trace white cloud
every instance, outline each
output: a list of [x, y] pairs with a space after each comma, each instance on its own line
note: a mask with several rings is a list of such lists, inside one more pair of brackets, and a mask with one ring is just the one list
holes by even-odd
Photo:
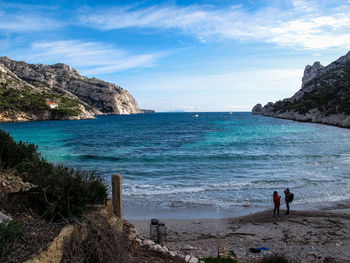
[[66, 40], [64, 41], [42, 42], [33, 43], [32, 46], [31, 55], [29, 56], [24, 55], [24, 58], [31, 61], [48, 64], [62, 62], [74, 67], [77, 67], [82, 74], [90, 75], [111, 73], [137, 67], [150, 67], [164, 54], [158, 53], [133, 55], [124, 50], [118, 49], [111, 45], [95, 42], [86, 42], [75, 40]]
[[341, 5], [325, 9], [315, 1], [292, 0], [292, 8], [285, 10], [275, 7], [268, 7], [252, 12], [247, 12], [241, 7], [216, 8], [208, 6], [189, 6], [185, 7], [175, 6], [154, 6], [143, 9], [136, 9], [132, 7], [118, 7], [107, 10], [89, 10], [79, 17], [82, 24], [103, 30], [108, 30], [134, 27], [139, 28], [155, 28], [163, 30], [177, 30], [185, 34], [192, 34], [202, 41], [213, 40], [211, 39], [250, 41], [260, 41], [298, 48], [309, 49], [324, 49], [332, 47], [349, 47], [350, 23], [350, 6], [345, 2]]
[[27, 11], [26, 13], [7, 13], [3, 11], [0, 11], [0, 30], [3, 30], [7, 32], [27, 32], [25, 31], [33, 32], [49, 30], [56, 29], [63, 27], [64, 25], [63, 23], [53, 19], [45, 17], [45, 16]]

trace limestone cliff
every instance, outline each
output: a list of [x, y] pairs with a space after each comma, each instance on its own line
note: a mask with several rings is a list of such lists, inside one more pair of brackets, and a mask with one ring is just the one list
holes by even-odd
[[20, 61], [15, 61], [5, 57], [0, 57], [0, 64], [20, 80], [29, 85], [37, 90], [44, 90], [60, 96], [79, 101], [79, 105], [90, 114], [128, 114], [141, 113], [136, 101], [126, 90], [114, 84], [110, 83], [94, 78], [88, 78], [80, 75], [77, 70], [67, 65], [61, 63], [52, 65], [30, 64]]
[[73, 119], [83, 119], [94, 118], [94, 113], [84, 107], [75, 96], [62, 96], [53, 92], [49, 89], [45, 87], [36, 87], [22, 80], [2, 64], [0, 64], [0, 121], [18, 121], [41, 120], [50, 120], [54, 119], [58, 120]]
[[264, 106], [258, 104], [252, 109], [252, 113], [261, 115], [294, 120], [298, 121], [313, 122], [321, 123], [343, 127], [350, 128], [350, 52], [325, 67], [316, 61], [312, 66], [306, 66], [302, 80], [302, 84], [301, 89], [290, 98], [278, 101], [274, 103], [270, 102]]

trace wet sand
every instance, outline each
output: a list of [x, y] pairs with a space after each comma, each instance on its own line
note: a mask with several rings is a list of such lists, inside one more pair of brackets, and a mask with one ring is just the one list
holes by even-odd
[[[282, 209], [280, 218], [273, 218], [271, 210], [257, 213], [242, 217], [219, 219], [209, 219], [187, 220], [177, 219], [161, 221], [166, 223], [168, 230], [166, 245], [172, 249], [199, 257], [217, 256], [218, 246], [224, 244], [229, 250], [234, 252], [240, 262], [255, 262], [267, 254], [283, 254], [297, 262], [350, 262], [350, 203], [342, 203], [326, 210], [312, 211], [291, 211], [291, 215], [286, 215]], [[137, 221], [130, 220], [144, 237], [149, 237], [149, 220]], [[270, 250], [259, 253], [248, 252], [250, 247], [258, 248], [267, 246]]]

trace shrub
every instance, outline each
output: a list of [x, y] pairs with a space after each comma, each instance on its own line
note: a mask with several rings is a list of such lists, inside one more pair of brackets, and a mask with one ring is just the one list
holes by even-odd
[[81, 114], [82, 112], [80, 108], [55, 108], [50, 110], [52, 118], [55, 119], [66, 117], [68, 115], [73, 116], [77, 116]]
[[23, 234], [22, 230], [20, 228], [17, 224], [12, 221], [7, 224], [3, 223], [0, 223], [0, 258], [2, 258], [11, 248], [12, 243], [18, 238], [22, 236]]
[[45, 217], [51, 219], [56, 219], [81, 215], [86, 208], [91, 205], [104, 202], [107, 197], [107, 188], [100, 177], [96, 176], [95, 172], [89, 172], [71, 169], [62, 165], [55, 165], [45, 160], [37, 151], [37, 147], [32, 144], [22, 143], [23, 142], [16, 143], [9, 134], [0, 130], [0, 166], [6, 169], [15, 167], [17, 175], [21, 176], [23, 180], [31, 183], [35, 185], [30, 191], [30, 199], [34, 208]]
[[64, 240], [62, 263], [71, 262], [98, 262], [115, 263], [132, 262], [129, 257], [129, 254], [132, 249], [124, 232], [115, 231], [106, 220], [104, 217], [99, 217], [82, 225], [77, 225], [70, 237]]
[[32, 144], [27, 144], [22, 142], [16, 143], [9, 134], [0, 129], [0, 167], [5, 169], [9, 168], [13, 168], [24, 162], [30, 161], [35, 159], [39, 159], [40, 155], [37, 151], [37, 147]]

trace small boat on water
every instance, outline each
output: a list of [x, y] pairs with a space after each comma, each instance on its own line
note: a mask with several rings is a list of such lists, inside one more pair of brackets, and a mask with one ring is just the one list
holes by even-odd
[[196, 114], [192, 117], [194, 117], [198, 118], [199, 116], [200, 115]]
[[232, 112], [229, 112], [230, 115], [232, 115]]

